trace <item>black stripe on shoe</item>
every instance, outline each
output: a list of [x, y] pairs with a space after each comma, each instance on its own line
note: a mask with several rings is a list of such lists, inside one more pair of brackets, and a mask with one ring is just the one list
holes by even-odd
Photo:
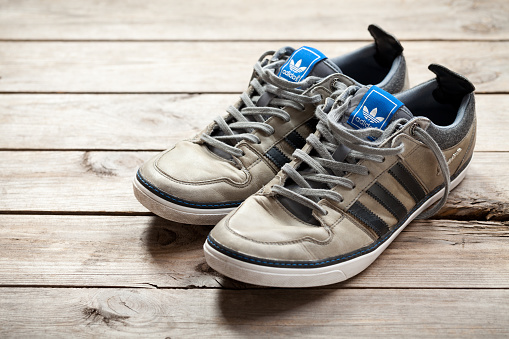
[[347, 212], [351, 214], [362, 222], [371, 229], [380, 237], [386, 234], [389, 230], [388, 225], [381, 219], [360, 202], [356, 201], [348, 210]]
[[407, 192], [411, 195], [415, 202], [419, 202], [427, 195], [419, 183], [404, 165], [398, 162], [388, 171], [403, 187]]
[[310, 128], [312, 132], [316, 131], [316, 128], [319, 121], [319, 119], [315, 117], [313, 117], [304, 123], [309, 128]]
[[375, 182], [367, 191], [367, 193], [390, 212], [398, 221], [405, 217], [407, 213], [405, 206], [391, 193], [387, 190], [384, 186], [377, 182]]
[[287, 143], [291, 146], [296, 149], [300, 149], [301, 148], [306, 144], [306, 140], [296, 131], [295, 130], [290, 133], [284, 138]]
[[274, 165], [280, 168], [285, 164], [291, 161], [284, 153], [275, 146], [274, 146], [265, 153], [265, 156], [274, 163]]

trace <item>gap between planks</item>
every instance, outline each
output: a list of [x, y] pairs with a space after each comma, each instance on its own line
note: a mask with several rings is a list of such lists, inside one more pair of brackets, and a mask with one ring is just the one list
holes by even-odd
[[[133, 39], [59, 39], [0, 39], [0, 42], [27, 43], [32, 43], [36, 42], [47, 43], [108, 43], [114, 42], [125, 43], [201, 43], [247, 43], [251, 42], [270, 43], [283, 43], [288, 42], [297, 43], [301, 43], [303, 39], [226, 39], [139, 39], [141, 40]], [[401, 43], [408, 42], [492, 42], [509, 42], [509, 39], [485, 38], [487, 39], [445, 39], [433, 39], [423, 38], [421, 39], [398, 39]], [[371, 39], [305, 39], [306, 42], [319, 43], [354, 43], [359, 42], [370, 43], [374, 41]]]
[[[111, 286], [99, 285], [86, 285], [82, 284], [72, 285], [42, 285], [30, 285], [24, 284], [0, 285], [0, 289], [26, 288], [33, 289], [101, 289], [122, 290], [124, 289], [135, 290], [139, 289], [144, 290], [148, 289], [167, 290], [213, 290], [229, 290], [233, 291], [240, 290], [248, 292], [250, 291], [269, 290], [280, 290], [282, 288], [257, 286], [251, 286], [243, 288], [236, 288], [220, 286], [197, 286], [175, 287], [161, 287], [151, 283], [141, 283], [143, 284], [131, 285], [115, 285]], [[347, 290], [428, 290], [477, 291], [487, 290], [500, 291], [509, 291], [509, 287], [492, 287], [488, 286], [478, 287], [418, 287], [409, 287], [387, 286], [377, 287], [347, 286], [340, 289]], [[311, 289], [328, 290], [326, 289], [338, 290], [339, 287], [335, 285], [329, 285], [327, 286], [321, 286], [310, 288]], [[293, 288], [293, 290], [297, 290], [300, 288]]]
[[[21, 91], [0, 91], [0, 95], [224, 95], [239, 95], [242, 93], [239, 91], [233, 91], [211, 92], [203, 91], [197, 92], [189, 91], [181, 92], [183, 91], [151, 92], [87, 92], [71, 91], [73, 92], [59, 91], [48, 92], [42, 91], [25, 92]], [[508, 95], [509, 91], [501, 91], [497, 92], [487, 91], [477, 91], [473, 92], [477, 95]]]

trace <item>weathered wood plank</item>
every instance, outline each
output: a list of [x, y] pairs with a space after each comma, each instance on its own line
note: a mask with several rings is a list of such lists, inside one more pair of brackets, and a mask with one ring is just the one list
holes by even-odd
[[476, 2], [466, 1], [445, 2], [440, 0], [420, 1], [416, 0], [387, 2], [382, 6], [374, 6], [371, 0], [361, 0], [347, 6], [332, 0], [313, 2], [304, 0], [260, 1], [256, 3], [223, 0], [219, 1], [196, 0], [192, 1], [130, 1], [128, 7], [120, 0], [106, 2], [97, 0], [84, 2], [76, 1], [54, 2], [49, 0], [41, 1], [5, 1], [0, 2], [0, 39], [201, 39], [281, 40], [296, 39], [329, 40], [338, 39], [363, 39], [367, 37], [366, 26], [373, 22], [381, 23], [388, 30], [404, 39], [509, 39], [509, 25], [507, 20], [508, 4], [505, 0]]
[[[182, 139], [190, 137], [205, 127], [215, 116], [225, 114], [226, 107], [237, 100], [239, 94], [193, 95], [37, 95], [3, 94], [0, 98], [0, 149], [50, 149], [117, 150], [162, 150]], [[506, 139], [509, 134], [509, 95], [477, 95], [478, 133], [476, 151], [509, 151], [509, 144]], [[497, 116], [497, 126], [493, 125], [493, 113]]]
[[233, 291], [227, 290], [76, 289], [4, 288], [0, 290], [0, 306], [4, 311], [0, 313], [0, 335], [20, 337], [38, 336], [75, 337], [137, 337], [141, 335], [145, 338], [182, 337], [206, 337], [217, 336], [229, 338], [248, 337], [357, 337], [393, 338], [402, 336], [416, 338], [455, 337], [461, 338], [488, 336], [492, 338], [503, 338], [509, 334], [509, 290], [400, 290], [396, 289], [280, 290]]
[[[18, 149], [71, 150], [75, 149], [94, 150], [161, 150], [180, 140], [190, 137], [205, 127], [215, 116], [225, 114], [226, 107], [237, 100], [239, 94], [165, 95], [75, 95], [71, 94], [57, 95], [44, 95], [2, 94], [0, 98], [0, 149]], [[506, 141], [509, 134], [509, 95], [477, 95], [478, 133], [476, 151], [509, 151], [509, 145]], [[495, 111], [497, 116], [497, 128], [493, 128], [492, 117]]]
[[[215, 272], [205, 263], [202, 248], [210, 227], [177, 224], [157, 217], [141, 216], [58, 216], [0, 215], [0, 286], [85, 286], [90, 287], [113, 286], [174, 288], [181, 287], [246, 288], [245, 284], [228, 279]], [[506, 243], [509, 236], [509, 224], [502, 222], [490, 222], [436, 220], [432, 221], [414, 221], [367, 271], [346, 282], [325, 288], [349, 287], [454, 288], [509, 288], [509, 248]]]
[[[165, 43], [147, 42], [95, 42], [87, 43], [65, 42], [0, 42], [0, 62], [1, 66], [0, 92], [170, 92], [181, 93], [238, 92], [244, 90], [251, 74], [253, 65], [261, 53], [269, 49], [276, 49], [290, 43], [286, 42], [169, 42]], [[415, 85], [432, 77], [432, 73], [426, 69], [430, 62], [442, 63], [470, 78], [480, 92], [509, 92], [509, 65], [506, 61], [509, 42], [408, 42], [404, 44], [409, 65], [411, 82]], [[325, 43], [294, 42], [290, 45], [311, 44], [330, 56], [340, 55], [366, 44], [361, 42], [337, 43]]]
[[152, 150], [165, 149], [180, 140], [191, 137], [211, 122], [215, 116], [226, 114], [225, 109], [236, 101], [239, 95], [235, 94], [203, 95], [26, 95], [0, 95], [0, 149], [69, 149]]
[[509, 167], [509, 153], [475, 153], [466, 177], [460, 185], [450, 193], [447, 203], [436, 217], [443, 218], [485, 220], [509, 220], [509, 174], [507, 170]]
[[[0, 153], [0, 163], [2, 167], [0, 174], [0, 211], [28, 212], [33, 211], [70, 212], [148, 212], [145, 208], [137, 202], [132, 193], [131, 182], [139, 165], [153, 156], [157, 152], [61, 152], [5, 151]], [[447, 204], [441, 215], [449, 218], [453, 216], [468, 219], [478, 219], [507, 220], [509, 215], [509, 174], [506, 170], [509, 166], [509, 153], [480, 152], [475, 154], [473, 162], [465, 180], [451, 194]]]

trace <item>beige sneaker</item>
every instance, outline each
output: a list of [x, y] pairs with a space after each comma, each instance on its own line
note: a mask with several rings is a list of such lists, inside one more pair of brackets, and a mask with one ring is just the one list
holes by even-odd
[[290, 162], [293, 151], [303, 146], [308, 135], [316, 130], [317, 121], [314, 117], [315, 108], [334, 92], [339, 93], [348, 86], [375, 83], [391, 93], [399, 92], [406, 87], [407, 72], [401, 46], [397, 40], [376, 26], [372, 25], [368, 28], [376, 42], [359, 50], [337, 58], [329, 59], [319, 51], [310, 47], [302, 47], [296, 50], [289, 47], [263, 54], [254, 67], [254, 72], [248, 88], [235, 105], [228, 108], [226, 116], [217, 118], [202, 132], [189, 140], [182, 141], [145, 163], [139, 170], [134, 181], [134, 193], [138, 200], [151, 211], [164, 218], [183, 223], [202, 224], [214, 224], [243, 202], [246, 198], [260, 189], [271, 180], [284, 164]]
[[296, 160], [284, 165], [278, 175], [261, 191], [247, 199], [241, 206], [216, 225], [204, 246], [206, 260], [211, 267], [229, 277], [253, 284], [282, 287], [302, 287], [323, 285], [343, 281], [359, 273], [370, 265], [415, 217], [425, 218], [431, 216], [443, 206], [450, 190], [457, 186], [464, 177], [473, 153], [476, 131], [474, 87], [468, 80], [439, 65], [432, 65], [428, 68], [436, 74], [436, 78], [395, 96], [374, 86], [364, 87], [351, 86], [338, 97], [333, 105], [329, 102], [317, 108], [318, 125], [316, 133], [308, 137], [306, 147], [293, 153]]

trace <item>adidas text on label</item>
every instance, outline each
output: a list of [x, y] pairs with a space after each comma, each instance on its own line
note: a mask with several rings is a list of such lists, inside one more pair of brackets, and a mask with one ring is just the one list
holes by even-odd
[[393, 115], [402, 104], [399, 100], [390, 97], [388, 93], [375, 86], [372, 86], [361, 100], [361, 104], [359, 106], [350, 116], [348, 122], [352, 127], [359, 128], [367, 128], [371, 127], [384, 129], [388, 122], [392, 117]]
[[319, 51], [313, 48], [304, 46], [296, 50], [291, 56], [283, 65], [280, 69], [279, 76], [287, 80], [296, 82], [300, 81], [306, 77], [315, 65], [317, 63], [322, 60], [326, 59], [325, 55]]

